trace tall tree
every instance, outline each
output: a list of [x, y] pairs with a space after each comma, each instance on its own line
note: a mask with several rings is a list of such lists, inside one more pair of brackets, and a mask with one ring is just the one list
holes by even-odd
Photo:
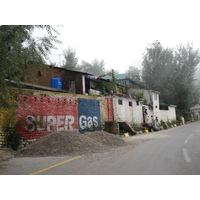
[[134, 81], [135, 81], [139, 83], [141, 82], [141, 74], [140, 70], [136, 67], [132, 66], [130, 66], [128, 70], [125, 72], [128, 73], [129, 78], [133, 80]]
[[196, 93], [195, 91], [196, 96], [195, 94], [196, 100], [196, 101], [199, 105], [200, 103], [200, 65], [198, 65], [197, 68], [195, 75], [195, 87]]
[[196, 93], [195, 86], [195, 74], [196, 68], [200, 61], [200, 57], [199, 50], [194, 50], [193, 45], [188, 43], [184, 46], [185, 45], [180, 45], [176, 47], [175, 54], [175, 62], [176, 64], [174, 68], [174, 73], [173, 77], [174, 81], [174, 85], [175, 94], [174, 92], [175, 98], [175, 100], [180, 109], [185, 109], [187, 110], [196, 103], [195, 100]]
[[68, 49], [63, 51], [63, 53], [64, 59], [65, 59], [63, 64], [62, 67], [70, 70], [75, 70], [77, 69], [78, 59], [76, 56], [76, 54], [75, 50], [71, 49], [73, 48], [68, 48]]
[[160, 91], [164, 89], [168, 83], [170, 75], [170, 69], [173, 68], [173, 50], [168, 48], [164, 49], [164, 48], [159, 41], [157, 41], [147, 46], [146, 51], [146, 52], [143, 57], [143, 63], [142, 76], [143, 80], [149, 88]]
[[[20, 88], [21, 81], [27, 77], [31, 78], [33, 80], [34, 78], [28, 69], [31, 68], [35, 69], [35, 63], [37, 63], [37, 66], [42, 66], [48, 59], [48, 55], [53, 47], [54, 49], [54, 43], [60, 42], [57, 38], [58, 32], [51, 26], [45, 25], [47, 26], [22, 25], [24, 26], [18, 25], [8, 26], [2, 25], [0, 28], [0, 92], [1, 90], [0, 97], [0, 106], [5, 106], [7, 101], [7, 97], [9, 96], [9, 92], [8, 88], [13, 80]], [[41, 37], [34, 37], [33, 32], [36, 28], [39, 29], [46, 30], [47, 36]]]
[[97, 76], [100, 75], [105, 74], [105, 65], [104, 60], [99, 61], [96, 59], [94, 59], [92, 63], [89, 63], [85, 61], [82, 61], [81, 65], [79, 65], [78, 69], [81, 71], [89, 73]]
[[195, 97], [194, 76], [196, 67], [200, 61], [199, 49], [195, 50], [191, 44], [180, 45], [173, 49], [165, 48], [159, 43], [161, 42], [156, 41], [148, 46], [144, 55], [142, 74], [144, 81], [149, 88], [153, 90], [158, 90], [160, 93], [161, 101], [167, 103], [176, 104], [178, 107], [178, 109], [187, 111], [195, 102]]

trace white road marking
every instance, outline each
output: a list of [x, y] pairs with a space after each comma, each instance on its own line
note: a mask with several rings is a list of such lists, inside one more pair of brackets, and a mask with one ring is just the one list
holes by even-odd
[[192, 137], [193, 135], [192, 133], [188, 138], [188, 139]]
[[191, 161], [186, 148], [183, 148], [183, 154], [185, 158], [186, 162], [191, 162]]
[[184, 144], [186, 144], [188, 141], [189, 140], [185, 140]]

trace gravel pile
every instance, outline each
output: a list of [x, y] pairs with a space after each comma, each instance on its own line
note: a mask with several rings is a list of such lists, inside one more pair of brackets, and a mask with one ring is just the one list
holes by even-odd
[[97, 131], [95, 132], [86, 132], [85, 135], [102, 144], [109, 147], [114, 147], [121, 146], [126, 144], [126, 142], [118, 136], [112, 134], [107, 132], [101, 131]]
[[84, 134], [82, 134], [75, 132], [65, 131], [61, 131], [63, 132], [57, 132], [51, 133], [43, 137], [38, 139], [38, 140], [23, 148], [18, 150], [19, 154], [22, 156], [52, 156], [65, 155], [76, 154], [93, 153], [100, 152], [106, 150], [108, 150], [114, 147], [122, 146], [127, 144], [124, 140], [119, 137], [114, 135], [107, 132], [102, 131], [92, 132], [88, 132]]

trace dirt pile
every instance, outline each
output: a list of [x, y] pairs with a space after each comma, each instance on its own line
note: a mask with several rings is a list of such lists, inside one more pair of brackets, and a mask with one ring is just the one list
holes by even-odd
[[92, 132], [88, 132], [84, 134], [82, 134], [75, 132], [63, 131], [61, 132], [57, 132], [51, 133], [41, 138], [27, 146], [23, 148], [18, 150], [19, 154], [23, 156], [52, 156], [65, 155], [76, 154], [93, 153], [101, 151], [107, 150], [114, 147], [125, 145], [127, 144], [124, 140], [119, 137], [109, 133], [102, 131]]
[[98, 131], [94, 132], [86, 132], [85, 135], [102, 144], [109, 147], [115, 147], [124, 145], [127, 143], [124, 140], [117, 136], [107, 132], [101, 131]]

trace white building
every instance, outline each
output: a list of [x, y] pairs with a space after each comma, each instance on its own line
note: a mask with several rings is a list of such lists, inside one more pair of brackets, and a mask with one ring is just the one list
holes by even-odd
[[190, 112], [197, 116], [197, 119], [200, 120], [200, 104], [199, 104], [195, 105], [195, 106], [190, 108]]
[[[143, 92], [143, 100], [140, 99], [140, 101], [136, 99], [132, 98], [127, 98], [118, 96], [114, 96], [113, 99], [113, 104], [114, 120], [118, 122], [123, 121], [124, 121], [130, 124], [135, 123], [133, 124], [151, 123], [152, 121], [151, 117], [152, 115], [154, 119], [157, 117], [159, 121], [171, 121], [176, 120], [176, 113], [175, 108], [177, 107], [173, 105], [161, 104], [160, 106], [159, 97], [159, 92], [155, 92], [150, 90], [146, 90], [142, 89], [144, 90], [139, 90]], [[146, 112], [147, 114], [144, 113]]]

